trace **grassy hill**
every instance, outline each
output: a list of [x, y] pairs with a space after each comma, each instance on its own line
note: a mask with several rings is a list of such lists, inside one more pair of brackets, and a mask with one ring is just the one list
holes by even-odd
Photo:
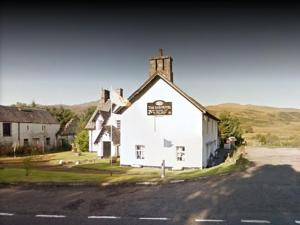
[[249, 144], [258, 145], [265, 141], [266, 145], [300, 147], [300, 109], [286, 108], [279, 108], [263, 106], [249, 105], [244, 105], [229, 103], [225, 104], [215, 105], [207, 107], [209, 111], [218, 116], [221, 112], [227, 111], [238, 117], [241, 123], [241, 125], [245, 133], [244, 136]]

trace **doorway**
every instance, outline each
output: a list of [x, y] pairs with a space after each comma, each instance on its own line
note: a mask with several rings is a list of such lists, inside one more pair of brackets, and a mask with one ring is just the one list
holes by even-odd
[[104, 141], [103, 144], [103, 157], [105, 158], [109, 158], [111, 154], [111, 142], [109, 141]]

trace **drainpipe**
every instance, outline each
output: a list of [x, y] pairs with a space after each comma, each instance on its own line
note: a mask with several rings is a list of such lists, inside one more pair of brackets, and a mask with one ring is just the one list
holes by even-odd
[[20, 147], [20, 122], [18, 122], [18, 144]]

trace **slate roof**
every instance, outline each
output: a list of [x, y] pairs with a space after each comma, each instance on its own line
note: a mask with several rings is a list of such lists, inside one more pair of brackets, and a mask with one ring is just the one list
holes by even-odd
[[98, 116], [101, 114], [104, 120], [105, 121], [109, 119], [110, 115], [110, 110], [111, 104], [110, 100], [108, 100], [103, 104], [99, 104], [96, 109], [92, 115], [85, 128], [88, 129], [95, 129], [95, 122]]
[[111, 130], [112, 132], [112, 140], [114, 145], [119, 145], [120, 143], [120, 130], [114, 126], [110, 127], [112, 126], [107, 125], [106, 126], [102, 126], [104, 127], [102, 128], [94, 143], [98, 143], [99, 142], [101, 138], [104, 134], [106, 131], [111, 137]]
[[29, 108], [21, 108], [10, 106], [4, 106], [0, 105], [0, 122], [14, 122], [19, 123], [17, 122], [24, 123], [30, 123], [51, 124], [59, 124], [59, 123], [56, 118], [51, 115], [47, 110], [34, 108], [33, 109]]
[[[159, 73], [157, 73], [157, 74], [150, 77], [142, 84], [140, 88], [137, 89], [128, 99], [131, 104], [132, 104], [136, 101], [145, 93], [160, 79], [164, 80], [166, 83], [174, 89], [185, 98], [206, 115], [211, 118], [215, 120], [219, 121], [219, 119], [208, 111], [206, 108], [193, 98], [180, 89], [180, 88], [173, 83], [166, 79], [164, 75]], [[116, 110], [116, 113], [122, 113], [131, 106], [127, 107], [121, 107]]]

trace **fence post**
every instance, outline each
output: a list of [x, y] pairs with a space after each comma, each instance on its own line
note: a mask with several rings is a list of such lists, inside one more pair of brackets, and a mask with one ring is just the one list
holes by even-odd
[[161, 167], [161, 178], [164, 179], [165, 177], [165, 160], [162, 160]]

